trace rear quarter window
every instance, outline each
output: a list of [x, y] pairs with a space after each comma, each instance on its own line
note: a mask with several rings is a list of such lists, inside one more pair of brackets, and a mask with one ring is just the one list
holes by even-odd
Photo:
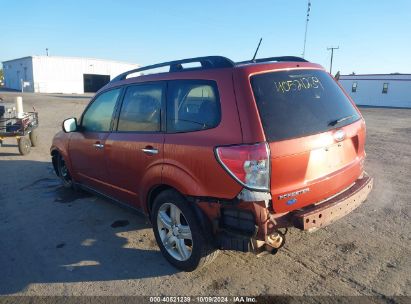
[[[278, 141], [293, 138], [307, 136], [313, 134], [327, 131], [331, 129], [349, 124], [359, 119], [360, 116], [342, 90], [326, 72], [319, 70], [292, 70], [288, 71], [271, 72], [255, 75], [250, 78], [252, 88], [267, 141]], [[342, 118], [346, 118], [339, 123], [335, 122]]]
[[220, 123], [221, 117], [221, 109], [219, 96], [216, 83], [214, 81], [202, 80], [177, 80], [168, 82], [167, 115], [167, 132], [171, 133], [188, 132], [204, 130], [216, 127]]

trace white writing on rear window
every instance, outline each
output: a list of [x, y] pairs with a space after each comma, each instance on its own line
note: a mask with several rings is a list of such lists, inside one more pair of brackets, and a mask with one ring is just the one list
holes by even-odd
[[274, 81], [275, 86], [277, 90], [277, 92], [284, 93], [295, 91], [307, 90], [312, 89], [317, 89], [319, 88], [324, 89], [322, 84], [321, 82], [317, 77], [313, 76], [308, 76], [310, 77], [301, 77], [297, 79], [291, 80], [278, 81]]

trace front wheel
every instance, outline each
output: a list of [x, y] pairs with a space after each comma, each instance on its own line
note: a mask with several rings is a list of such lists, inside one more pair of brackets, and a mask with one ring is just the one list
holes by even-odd
[[209, 263], [214, 259], [218, 252], [206, 239], [196, 216], [184, 197], [172, 190], [166, 190], [158, 195], [154, 202], [152, 216], [153, 227], [156, 240], [164, 257], [174, 266], [185, 271], [191, 271], [204, 266]]
[[62, 155], [59, 154], [57, 157], [57, 168], [58, 174], [61, 180], [64, 187], [68, 189], [71, 188], [73, 188], [73, 182], [70, 174], [65, 161]]

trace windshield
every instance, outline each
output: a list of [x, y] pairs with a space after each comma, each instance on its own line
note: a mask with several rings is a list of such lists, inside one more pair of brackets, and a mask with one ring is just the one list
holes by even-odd
[[251, 83], [267, 141], [276, 141], [305, 136], [326, 131], [335, 128], [347, 125], [359, 119], [360, 116], [349, 100], [332, 78], [332, 77], [325, 72], [320, 70], [293, 70], [289, 71], [272, 72], [256, 75], [251, 77]]

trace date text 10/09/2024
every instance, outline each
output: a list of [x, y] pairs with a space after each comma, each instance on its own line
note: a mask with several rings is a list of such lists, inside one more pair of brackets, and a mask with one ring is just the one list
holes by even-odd
[[228, 297], [222, 296], [198, 296], [194, 297], [180, 296], [182, 297], [174, 296], [163, 296], [159, 297], [150, 297], [149, 300], [152, 303], [191, 303], [189, 302], [198, 303], [256, 303], [257, 301], [255, 297], [239, 296]]

